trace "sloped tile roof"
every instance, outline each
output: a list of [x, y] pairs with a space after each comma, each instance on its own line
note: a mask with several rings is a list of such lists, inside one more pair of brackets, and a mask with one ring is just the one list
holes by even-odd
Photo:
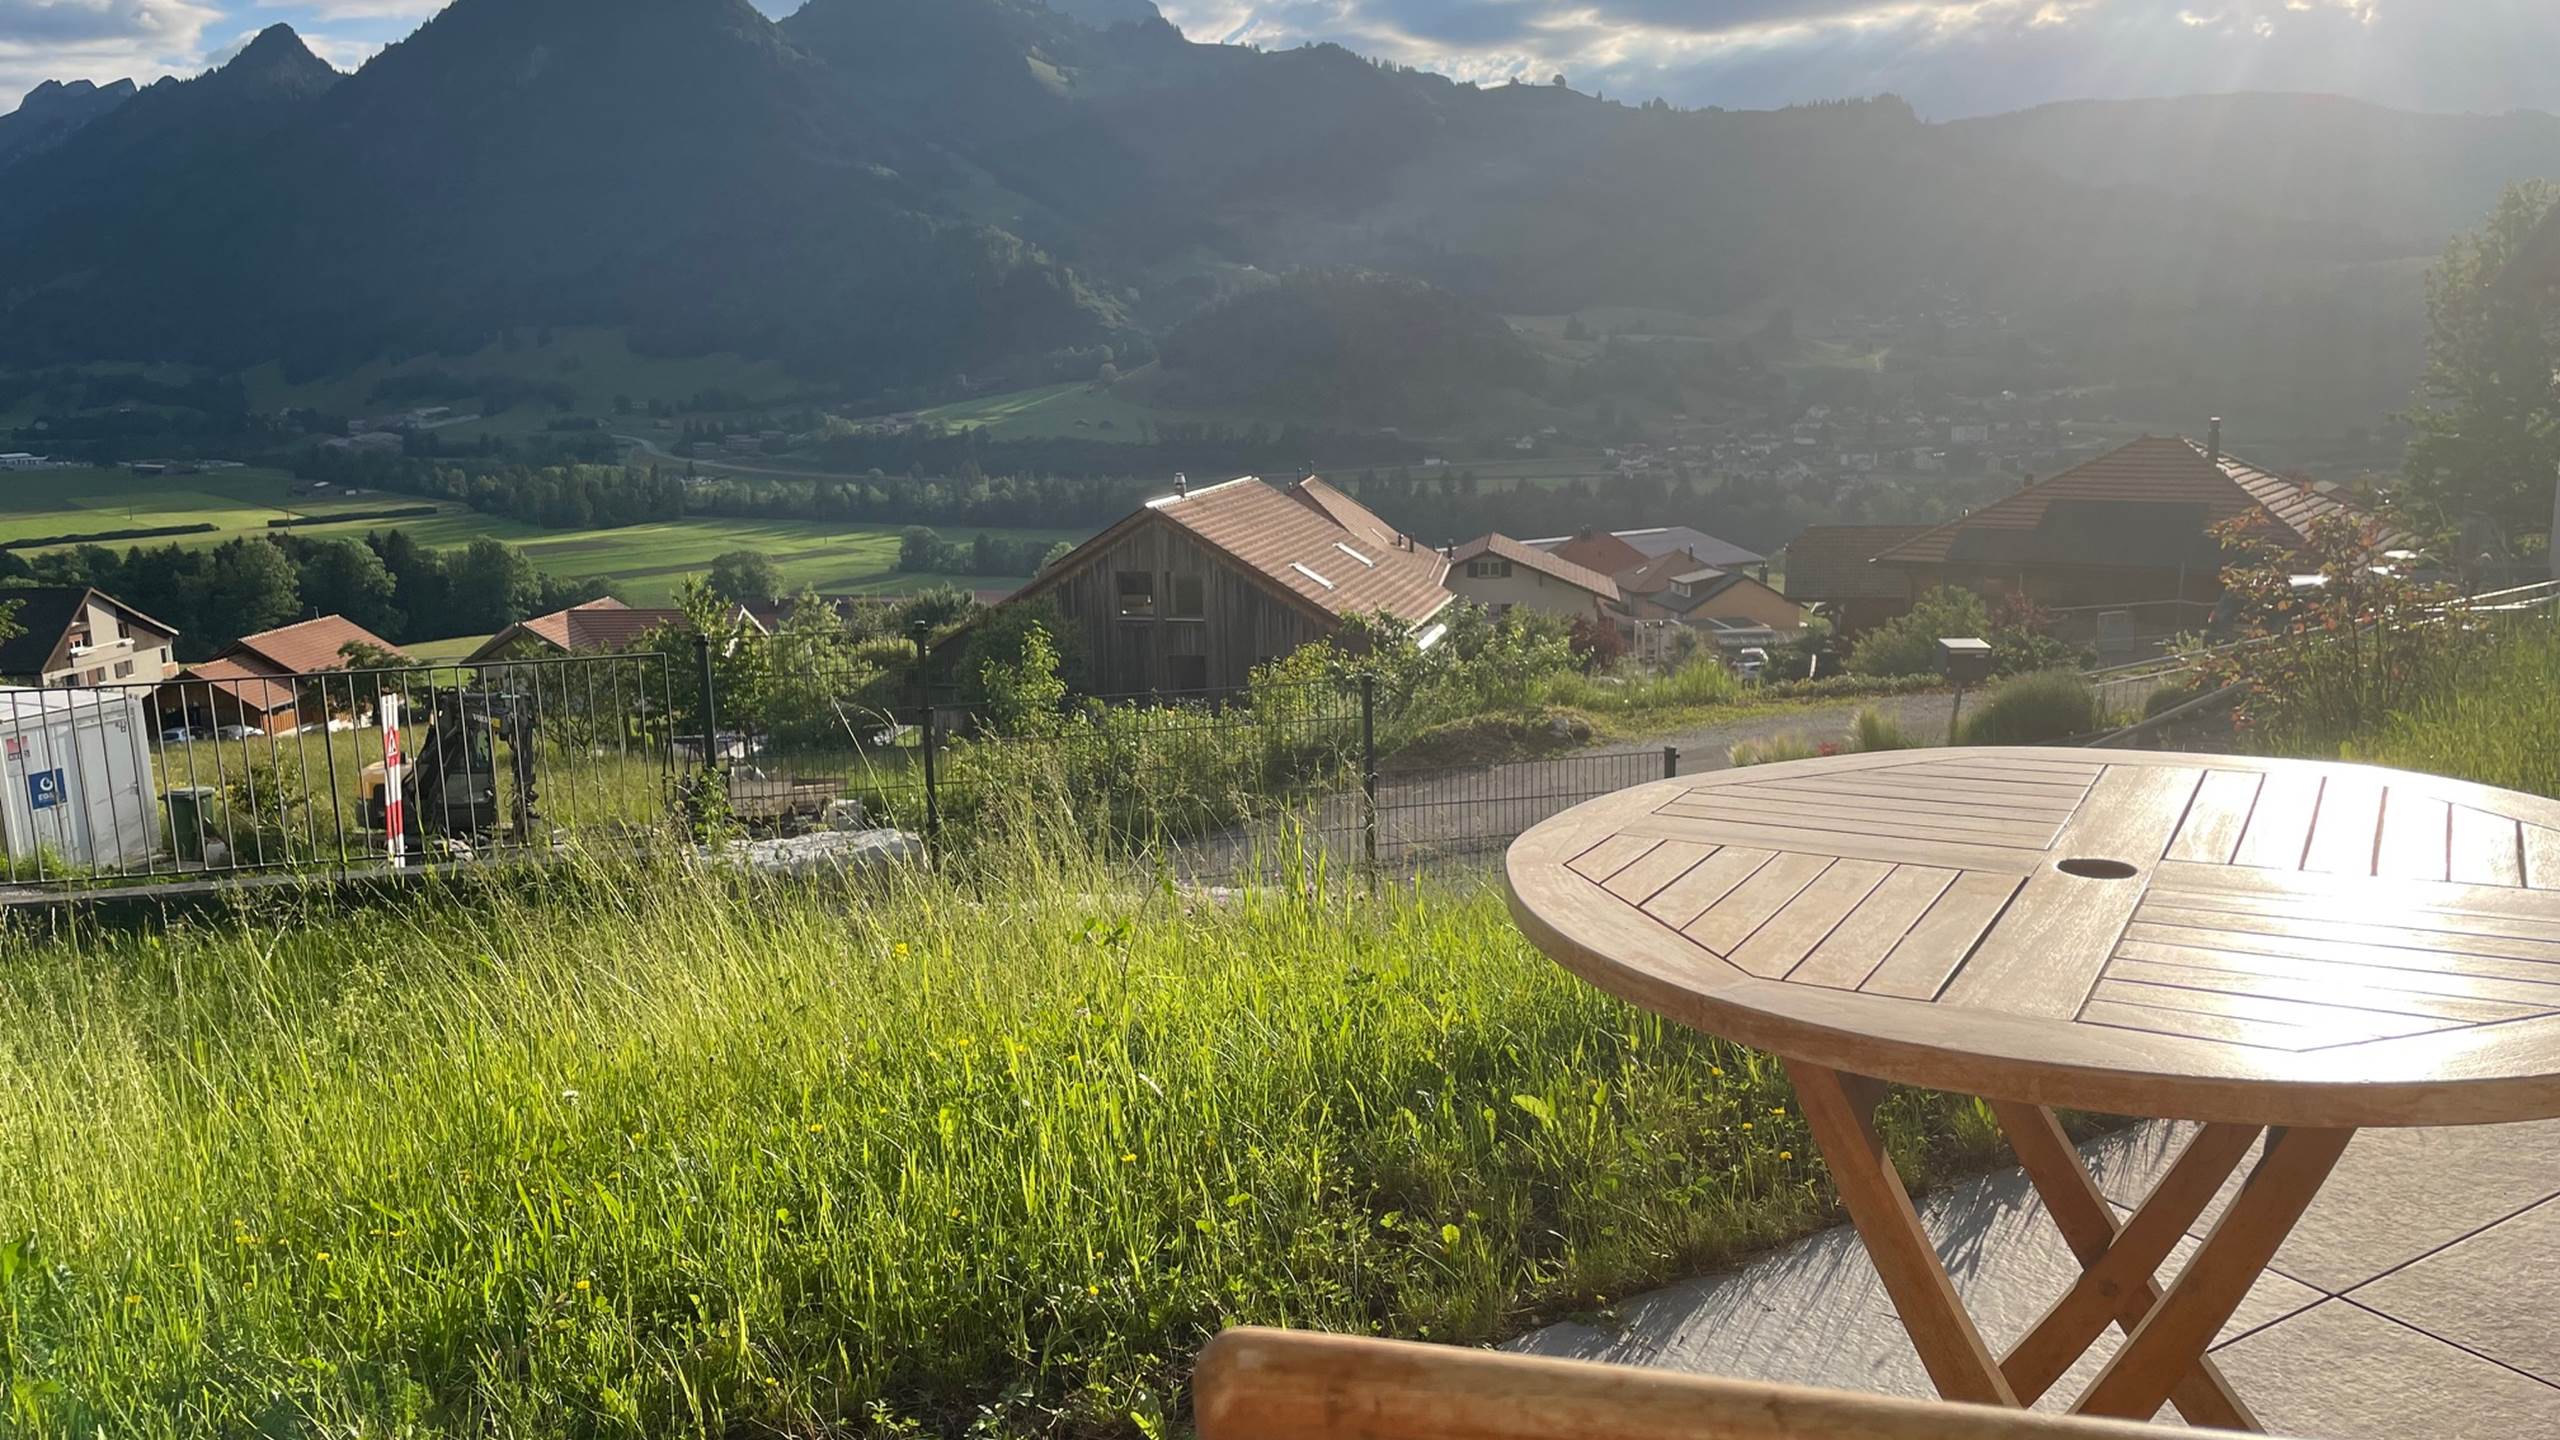
[[1390, 530], [1385, 536], [1343, 526], [1332, 507], [1308, 502], [1251, 477], [1149, 502], [1151, 512], [1336, 618], [1383, 611], [1416, 625], [1433, 617], [1455, 598], [1445, 586], [1448, 563], [1437, 551], [1416, 547]]
[[1647, 563], [1651, 556], [1623, 539], [1605, 532], [1587, 531], [1572, 536], [1531, 542], [1532, 547], [1601, 573], [1621, 577]]
[[1784, 590], [1789, 598], [1808, 601], [1842, 601], [1856, 599], [1901, 600], [1908, 592], [1908, 580], [1899, 572], [1869, 563], [1875, 557], [1934, 529], [1927, 525], [1835, 525], [1809, 527], [1785, 547]]
[[1382, 546], [1394, 546], [1403, 540], [1402, 534], [1370, 510], [1320, 478], [1311, 476], [1297, 481], [1285, 492], [1360, 539]]
[[246, 709], [263, 715], [290, 708], [296, 704], [296, 689], [290, 679], [259, 664], [255, 657], [228, 656], [187, 667], [170, 683], [177, 688], [182, 705], [190, 698], [202, 698], [207, 691], [223, 693]]
[[1533, 570], [1613, 603], [1623, 600], [1621, 585], [1606, 574], [1494, 532], [1457, 547], [1448, 558], [1453, 568], [1488, 554]]
[[342, 651], [348, 644], [360, 644], [386, 652], [405, 661], [410, 657], [387, 641], [342, 616], [331, 615], [241, 638], [225, 655], [250, 656], [276, 671], [288, 674], [303, 674], [347, 668]]
[[2216, 565], [2220, 556], [2210, 528], [2236, 517], [2257, 514], [2276, 525], [2287, 544], [2300, 544], [2314, 521], [2323, 516], [2370, 518], [2358, 508], [2300, 483], [2225, 455], [2217, 462], [2205, 447], [2182, 437], [2143, 437], [1877, 554], [1878, 565], [1929, 566], [1966, 562], [2120, 565]]

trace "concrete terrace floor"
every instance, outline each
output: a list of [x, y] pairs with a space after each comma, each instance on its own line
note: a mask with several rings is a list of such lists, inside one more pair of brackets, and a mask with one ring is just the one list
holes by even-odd
[[[2213, 1357], [2271, 1434], [2325, 1440], [2455, 1440], [2560, 1435], [2560, 1121], [2507, 1126], [2363, 1132], [2218, 1341]], [[1565, 1323], [1526, 1336], [1512, 1348], [1545, 1355], [1919, 1397], [1935, 1394], [1854, 1233], [1843, 1225], [1744, 1266], [1614, 1305], [1615, 1332]], [[1948, 1187], [1919, 1201], [1925, 1223], [1995, 1355], [2025, 1333], [2079, 1271], [2024, 1174], [2012, 1169]], [[2106, 1136], [2083, 1149], [2102, 1188], [2123, 1213], [2146, 1195], [2193, 1127], [2159, 1122]], [[2122, 1338], [2113, 1330], [2038, 1407], [2065, 1410]], [[2238, 1184], [2237, 1175], [2195, 1229], [2206, 1229]], [[2165, 1285], [2194, 1245], [2192, 1238], [2162, 1271]]]

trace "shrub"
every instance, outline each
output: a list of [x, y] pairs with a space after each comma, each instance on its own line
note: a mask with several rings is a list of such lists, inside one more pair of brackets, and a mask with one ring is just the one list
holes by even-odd
[[[1800, 732], [1789, 732], [1764, 739], [1738, 743], [1729, 750], [1729, 763], [1738, 768], [1815, 758], [1825, 752], [1821, 745]], [[1830, 753], [1839, 753], [1836, 745]]]
[[2071, 672], [2046, 672], [2011, 678], [1996, 687], [1963, 727], [1964, 741], [1970, 745], [2029, 745], [2090, 733], [2101, 727], [2096, 695], [2086, 680]]
[[1870, 707], [1861, 710], [1853, 721], [1850, 734], [1850, 746], [1855, 752], [1863, 753], [1921, 748], [1925, 742], [1913, 738], [1894, 717]]
[[1973, 593], [1950, 587], [1937, 587], [1920, 596], [1912, 610], [1863, 634], [1851, 649], [1848, 665], [1853, 674], [1873, 676], [1912, 676], [1940, 674], [1940, 652], [1937, 641], [1945, 637], [1985, 637], [1994, 629], [1986, 605]]

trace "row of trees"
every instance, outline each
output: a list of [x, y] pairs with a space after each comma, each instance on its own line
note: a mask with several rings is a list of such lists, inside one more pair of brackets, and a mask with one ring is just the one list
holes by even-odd
[[488, 538], [450, 551], [428, 548], [396, 528], [358, 540], [273, 536], [232, 540], [207, 549], [169, 545], [115, 550], [95, 545], [48, 553], [15, 569], [16, 577], [38, 583], [92, 585], [178, 629], [181, 660], [206, 659], [241, 637], [318, 615], [340, 614], [395, 643], [490, 632], [533, 615], [602, 596], [602, 581], [563, 581], [539, 573], [520, 551]]

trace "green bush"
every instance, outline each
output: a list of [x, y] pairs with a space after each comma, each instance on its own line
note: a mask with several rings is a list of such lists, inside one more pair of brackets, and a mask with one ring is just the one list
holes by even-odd
[[1993, 628], [1989, 611], [1980, 598], [1969, 591], [1942, 586], [1924, 593], [1909, 612], [1862, 634], [1851, 650], [1847, 665], [1854, 674], [1870, 676], [1939, 675], [1941, 656], [1938, 640], [1948, 637], [1987, 637]]
[[2560, 681], [2560, 622], [2547, 618], [2511, 623], [2485, 635], [2473, 651], [2473, 662], [2461, 677], [2390, 716], [2344, 747], [2350, 758], [2460, 778], [2533, 794], [2560, 797], [2560, 741], [2554, 738], [2551, 695]]
[[1968, 745], [2030, 745], [2087, 734], [2102, 728], [2095, 692], [2084, 678], [2071, 672], [2046, 672], [2015, 677], [1997, 685], [1964, 724], [1962, 737]]
[[1733, 746], [1728, 753], [1730, 764], [1739, 768], [1815, 758], [1823, 752], [1819, 743], [1799, 732], [1790, 732], [1760, 740], [1744, 741]]

